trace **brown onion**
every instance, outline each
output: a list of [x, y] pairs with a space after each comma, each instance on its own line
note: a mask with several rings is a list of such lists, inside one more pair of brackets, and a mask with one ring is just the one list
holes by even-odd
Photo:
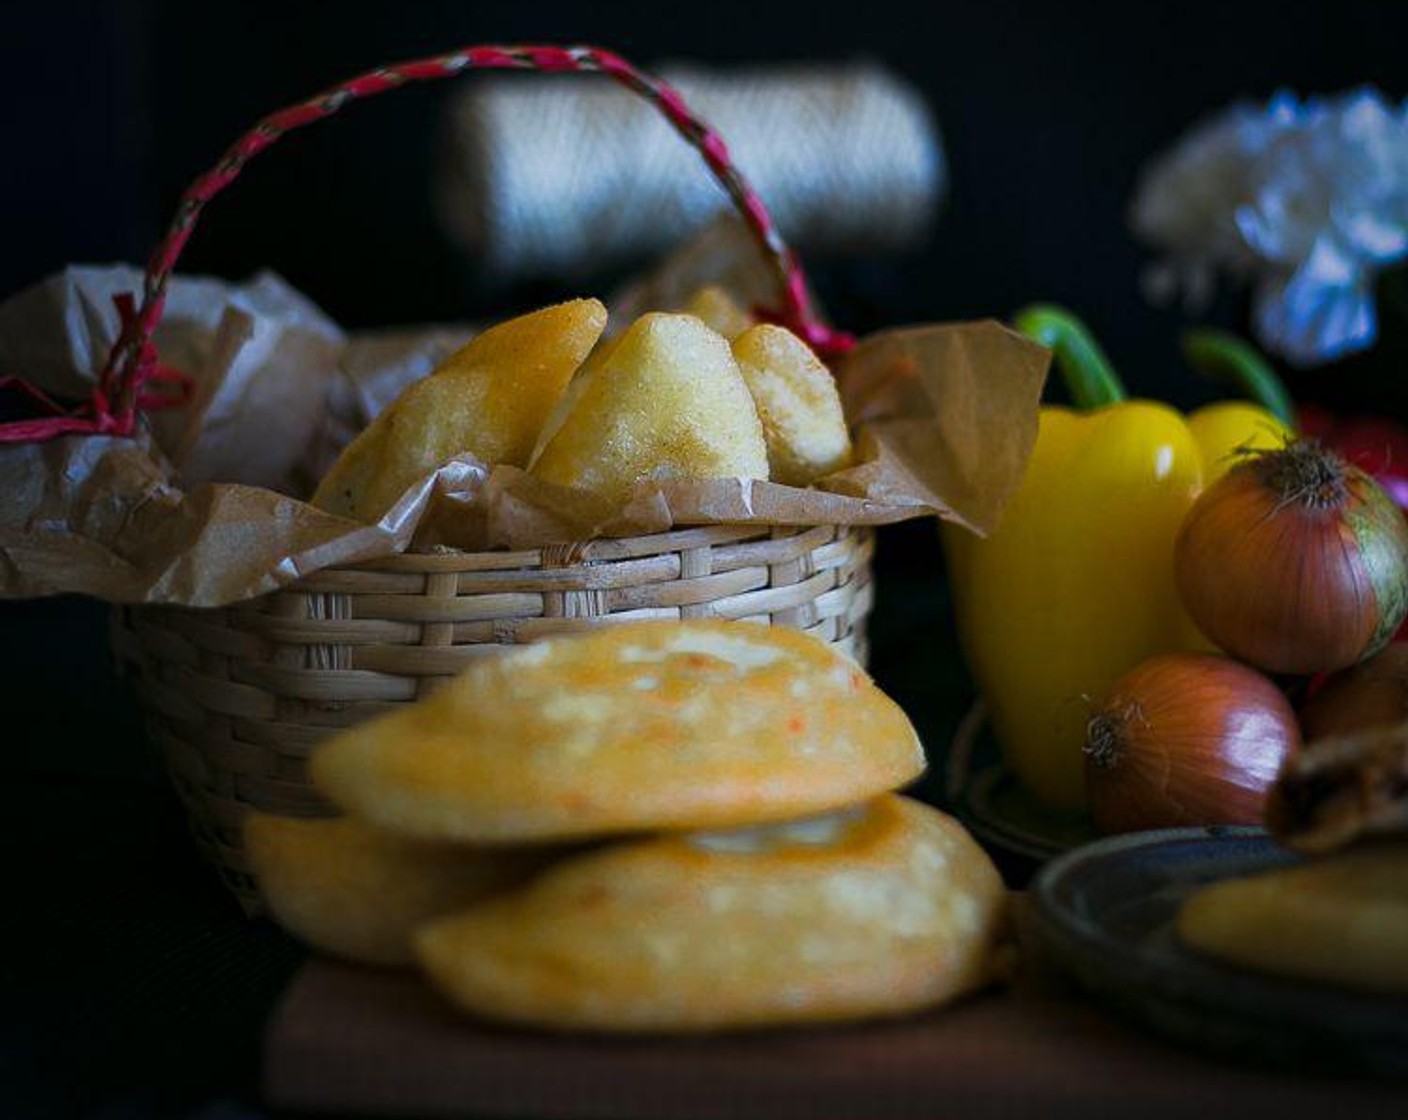
[[1408, 642], [1396, 642], [1368, 660], [1330, 678], [1303, 706], [1300, 713], [1303, 737], [1308, 742], [1325, 736], [1341, 736], [1372, 728], [1408, 721]]
[[1276, 779], [1283, 762], [1300, 747], [1300, 737], [1293, 709], [1276, 685], [1257, 671], [1226, 657], [1207, 654], [1166, 654], [1147, 660], [1117, 681], [1088, 724], [1085, 763], [1086, 790], [1094, 823], [1103, 834], [1192, 825], [1260, 824], [1267, 790]]
[[1280, 449], [1251, 454], [1201, 494], [1183, 523], [1174, 549], [1177, 586], [1188, 613], [1207, 637], [1229, 653], [1272, 673], [1310, 673], [1344, 668], [1372, 654], [1388, 641], [1408, 612], [1408, 523], [1390, 498], [1368, 474], [1313, 441], [1296, 441]]

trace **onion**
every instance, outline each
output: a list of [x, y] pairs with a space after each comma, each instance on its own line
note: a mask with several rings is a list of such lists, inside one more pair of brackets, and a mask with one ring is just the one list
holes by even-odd
[[1186, 517], [1174, 546], [1177, 586], [1188, 613], [1206, 636], [1227, 652], [1272, 673], [1310, 673], [1345, 668], [1372, 654], [1388, 641], [1408, 613], [1408, 521], [1370, 475], [1314, 442], [1301, 440], [1279, 449], [1251, 454], [1201, 494]]
[[1377, 727], [1408, 721], [1408, 643], [1398, 641], [1366, 661], [1331, 677], [1303, 706], [1300, 713], [1303, 736], [1306, 742], [1328, 736], [1342, 736]]
[[1219, 655], [1178, 653], [1155, 656], [1120, 678], [1089, 722], [1085, 750], [1086, 791], [1094, 823], [1103, 834], [1155, 828], [1221, 824], [1255, 824], [1261, 822], [1266, 794], [1285, 760], [1300, 747], [1300, 737], [1293, 709], [1276, 685], [1254, 669]]

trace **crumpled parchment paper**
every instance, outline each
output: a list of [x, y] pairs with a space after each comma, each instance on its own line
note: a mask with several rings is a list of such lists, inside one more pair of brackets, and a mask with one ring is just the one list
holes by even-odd
[[[116, 602], [218, 606], [258, 596], [328, 566], [351, 565], [410, 548], [528, 548], [601, 536], [630, 536], [707, 523], [880, 524], [930, 514], [984, 533], [996, 523], [1030, 453], [1048, 354], [995, 322], [914, 326], [868, 336], [837, 365], [836, 374], [858, 449], [855, 464], [806, 490], [745, 478], [641, 483], [625, 507], [609, 507], [583, 493], [545, 485], [517, 468], [457, 458], [413, 485], [376, 525], [362, 525], [317, 510], [304, 501], [341, 446], [406, 384], [423, 375], [474, 332], [468, 325], [348, 334], [279, 277], [265, 273], [242, 285], [195, 277], [174, 278], [156, 343], [164, 361], [194, 378], [195, 396], [187, 408], [154, 414], [135, 439], [70, 436], [39, 444], [0, 445], [0, 595], [12, 598], [79, 592]], [[112, 294], [141, 289], [138, 269], [74, 266], [0, 305], [0, 368], [62, 396], [84, 395], [119, 329]], [[716, 229], [709, 244], [691, 246], [612, 303], [616, 325], [642, 309], [673, 305], [674, 294], [720, 278], [746, 297], [758, 286], [757, 264]]]

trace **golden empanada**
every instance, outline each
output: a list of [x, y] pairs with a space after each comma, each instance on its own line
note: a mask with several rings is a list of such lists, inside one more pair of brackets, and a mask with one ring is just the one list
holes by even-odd
[[708, 285], [696, 291], [682, 309], [685, 313], [693, 315], [726, 339], [732, 341], [749, 329], [755, 322], [754, 317], [747, 311], [724, 289], [716, 285]]
[[516, 886], [547, 863], [553, 854], [547, 850], [519, 849], [478, 850], [457, 845], [410, 841], [381, 832], [349, 818], [295, 819], [254, 812], [245, 819], [245, 848], [261, 895], [275, 921], [309, 944], [341, 958], [386, 967], [412, 964], [410, 933], [426, 921], [458, 910], [507, 887]]
[[621, 843], [563, 861], [524, 888], [426, 926], [414, 939], [419, 957], [433, 984], [454, 1003], [477, 1015], [526, 1025], [600, 1031], [696, 1031], [834, 1021], [897, 1014], [945, 1002], [985, 984], [992, 976], [993, 950], [1004, 922], [1005, 889], [991, 861], [955, 820], [918, 802], [891, 795], [826, 818], [731, 833], [687, 834]]
[[1408, 839], [1378, 841], [1293, 866], [1250, 877], [1222, 881], [1199, 889], [1184, 903], [1176, 919], [1179, 938], [1193, 948], [1239, 966], [1293, 978], [1338, 983], [1364, 989], [1408, 995]]
[[620, 340], [620, 335], [601, 339], [573, 376], [544, 423], [528, 462], [529, 471], [535, 466], [543, 451], [556, 435], [571, 412], [581, 398], [592, 378], [609, 359]]
[[816, 479], [847, 466], [851, 457], [851, 444], [835, 381], [829, 370], [803, 341], [781, 326], [760, 323], [733, 341], [733, 352], [756, 405], [766, 440], [770, 479], [803, 488]]
[[474, 663], [424, 701], [339, 733], [318, 747], [309, 768], [317, 787], [348, 812], [407, 836], [488, 842], [597, 836], [627, 831], [728, 827], [822, 812], [898, 787], [919, 775], [925, 762], [917, 736], [903, 712], [855, 664], [821, 640], [781, 626], [694, 620], [607, 625], [580, 636], [561, 636]]
[[580, 395], [533, 463], [531, 473], [549, 483], [586, 490], [613, 501], [624, 501], [637, 482], [681, 478], [767, 478], [768, 464], [761, 424], [748, 389], [725, 340], [694, 316], [654, 313], [640, 317], [623, 335], [580, 388]]
[[310, 501], [332, 513], [364, 521], [378, 520], [413, 483], [456, 455], [469, 453], [487, 464], [526, 466], [542, 428], [572, 375], [597, 341], [606, 323], [606, 310], [597, 300], [583, 299], [557, 305], [502, 323], [480, 334], [424, 378], [408, 386], [340, 455]]

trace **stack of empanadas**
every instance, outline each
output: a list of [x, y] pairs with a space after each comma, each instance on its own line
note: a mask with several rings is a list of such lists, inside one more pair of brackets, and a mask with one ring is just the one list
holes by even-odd
[[421, 380], [410, 385], [339, 456], [311, 499], [318, 507], [356, 520], [376, 521], [418, 480], [458, 454], [521, 468], [548, 483], [585, 490], [612, 503], [623, 503], [638, 483], [679, 478], [756, 478], [802, 487], [848, 464], [852, 450], [832, 375], [802, 341], [780, 326], [756, 324], [721, 291], [707, 288], [692, 300], [686, 313], [645, 314], [618, 336], [602, 341], [608, 314], [596, 299], [575, 300], [505, 322], [482, 333]]
[[313, 780], [349, 817], [325, 822], [250, 821], [248, 850], [273, 915], [316, 946], [372, 964], [417, 959], [432, 982], [456, 1004], [489, 1018], [555, 1028], [687, 1031], [889, 1015], [939, 1003], [988, 981], [1006, 895], [995, 868], [959, 824], [937, 811], [890, 792], [921, 773], [924, 757], [909, 720], [862, 671], [825, 643], [795, 631], [748, 623], [692, 622], [627, 623], [548, 641], [480, 661], [425, 701], [337, 735], [310, 761]]
[[1254, 877], [1230, 880], [1203, 888], [1188, 900], [1179, 914], [1178, 931], [1188, 944], [1211, 955], [1246, 967], [1287, 976], [1408, 995], [1408, 724], [1369, 728], [1347, 736], [1317, 740], [1288, 762], [1268, 798], [1267, 824], [1282, 844], [1313, 857], [1302, 863]]

